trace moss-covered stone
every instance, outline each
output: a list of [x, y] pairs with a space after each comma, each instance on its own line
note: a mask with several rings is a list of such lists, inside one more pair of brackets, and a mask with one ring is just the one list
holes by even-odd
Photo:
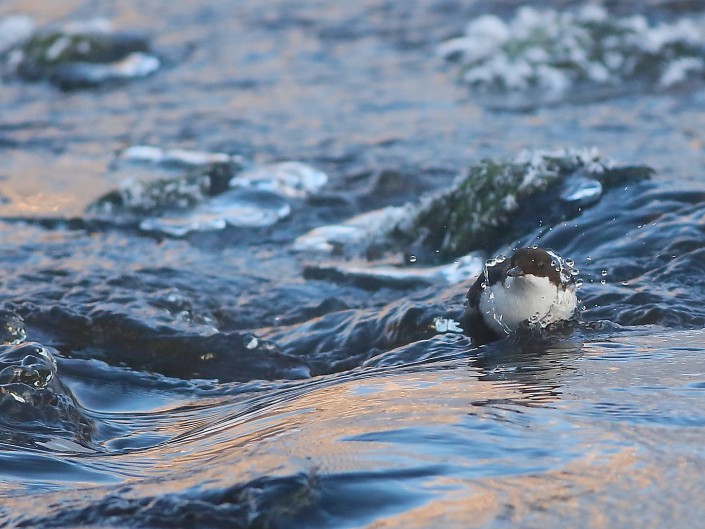
[[483, 161], [470, 167], [451, 189], [427, 198], [418, 205], [412, 215], [395, 225], [389, 232], [390, 237], [408, 251], [436, 256], [442, 260], [458, 257], [474, 250], [493, 250], [526, 231], [526, 223], [533, 221], [548, 225], [577, 214], [580, 210], [560, 200], [561, 186], [567, 177], [578, 174], [598, 181], [605, 188], [648, 178], [653, 170], [644, 166], [617, 167], [602, 159], [593, 151], [561, 151], [557, 153], [523, 153], [514, 162]]
[[483, 15], [470, 22], [464, 35], [447, 41], [439, 47], [439, 54], [460, 63], [460, 75], [463, 81], [481, 90], [498, 91], [536, 92], [554, 96], [570, 94], [572, 90], [581, 86], [594, 88], [598, 86], [616, 89], [625, 83], [664, 88], [705, 76], [705, 17], [690, 17], [668, 22], [653, 22], [641, 15], [617, 18], [600, 6], [590, 4], [579, 9], [562, 11], [524, 7], [518, 9], [514, 17], [506, 22], [493, 15]]
[[150, 47], [148, 39], [141, 35], [130, 33], [109, 33], [105, 32], [87, 33], [67, 33], [59, 31], [37, 33], [20, 46], [21, 59], [17, 67], [17, 73], [26, 80], [37, 80], [51, 77], [59, 67], [72, 63], [109, 63], [117, 61], [135, 52], [148, 52]]
[[229, 183], [237, 169], [232, 163], [214, 163], [205, 167], [192, 170], [173, 178], [162, 178], [149, 181], [131, 181], [126, 183], [119, 188], [104, 195], [88, 206], [87, 211], [92, 214], [153, 214], [169, 210], [178, 210], [190, 208], [201, 202], [206, 198], [220, 194], [229, 188]]

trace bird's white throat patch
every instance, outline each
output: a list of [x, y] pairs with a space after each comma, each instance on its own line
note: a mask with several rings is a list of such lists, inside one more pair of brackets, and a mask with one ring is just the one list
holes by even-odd
[[546, 277], [540, 277], [529, 274], [524, 276], [516, 277], [507, 277], [503, 283], [499, 282], [491, 286], [485, 287], [480, 297], [479, 309], [484, 316], [487, 325], [499, 334], [510, 334], [524, 321], [544, 327], [553, 322], [570, 318], [575, 310], [577, 303], [575, 288], [572, 284], [566, 288], [557, 286]]

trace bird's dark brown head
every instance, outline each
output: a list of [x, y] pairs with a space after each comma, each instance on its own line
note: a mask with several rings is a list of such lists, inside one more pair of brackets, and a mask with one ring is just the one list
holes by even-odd
[[513, 254], [511, 261], [511, 266], [507, 272], [507, 276], [512, 277], [521, 277], [530, 274], [539, 277], [548, 277], [552, 283], [559, 285], [562, 283], [561, 274], [561, 264], [556, 256], [541, 248], [521, 248]]

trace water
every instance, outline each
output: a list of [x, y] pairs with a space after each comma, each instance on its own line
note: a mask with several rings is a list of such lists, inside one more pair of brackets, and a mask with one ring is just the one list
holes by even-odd
[[[508, 108], [476, 97], [435, 54], [439, 42], [462, 33], [469, 19], [489, 10], [508, 17], [517, 2], [365, 1], [346, 6], [324, 2], [125, 2], [110, 6], [75, 0], [59, 4], [23, 1], [0, 5], [0, 15], [30, 14], [38, 25], [105, 16], [118, 28], [146, 31], [167, 66], [149, 77], [111, 88], [63, 93], [48, 84], [4, 80], [0, 94], [0, 194], [1, 297], [4, 308], [23, 316], [28, 343], [4, 346], [0, 352], [0, 526], [205, 527], [696, 527], [701, 523], [705, 369], [703, 335], [705, 183], [702, 179], [705, 90], [700, 82], [668, 91], [643, 89], [623, 95]], [[576, 324], [542, 334], [519, 334], [478, 348], [446, 322], [460, 317], [473, 266], [496, 254], [511, 255], [511, 247], [488, 248], [444, 270], [417, 253], [351, 262], [333, 246], [324, 254], [296, 239], [321, 226], [344, 226], [349, 218], [447, 188], [459, 171], [484, 157], [514, 158], [523, 148], [551, 149], [590, 145], [625, 164], [649, 164], [657, 170], [652, 180], [598, 193], [588, 180], [567, 191], [585, 208], [577, 218], [552, 225], [525, 225], [511, 246], [537, 244], [554, 249], [579, 267], [581, 310]], [[288, 196], [289, 215], [263, 227], [230, 226], [173, 237], [139, 228], [139, 223], [85, 215], [85, 207], [129, 177], [162, 176], [155, 168], [116, 163], [116, 154], [135, 144], [240, 155], [258, 166], [297, 159], [329, 175], [328, 183], [308, 196]], [[653, 17], [682, 17], [682, 3], [647, 4]], [[3, 323], [3, 338], [10, 343], [20, 334], [18, 319]], [[400, 264], [413, 273], [399, 278]]]

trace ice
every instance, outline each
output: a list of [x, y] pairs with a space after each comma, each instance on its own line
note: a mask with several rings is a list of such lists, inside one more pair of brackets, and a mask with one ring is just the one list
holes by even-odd
[[299, 237], [294, 241], [293, 249], [302, 252], [312, 251], [330, 253], [340, 248], [351, 247], [369, 242], [376, 236], [386, 234], [387, 230], [409, 215], [409, 207], [402, 206], [400, 207], [388, 207], [358, 215], [341, 224], [322, 226], [314, 229]]
[[237, 174], [230, 183], [232, 187], [247, 187], [271, 191], [292, 198], [304, 198], [319, 191], [328, 182], [328, 176], [323, 172], [307, 164], [296, 161], [288, 161], [284, 162], [268, 164], [254, 167]]
[[179, 211], [145, 219], [140, 223], [140, 227], [143, 231], [158, 232], [177, 237], [182, 237], [194, 232], [205, 231], [217, 231], [229, 226], [245, 228], [257, 228], [270, 226], [289, 215], [291, 210], [285, 199], [275, 194], [266, 191], [243, 189], [234, 189], [209, 200], [189, 211]]
[[126, 161], [137, 162], [144, 162], [168, 165], [198, 166], [214, 163], [229, 163], [233, 158], [230, 154], [223, 153], [181, 149], [164, 149], [159, 147], [144, 145], [135, 145], [127, 148], [120, 153], [119, 158]]
[[603, 187], [601, 183], [597, 180], [578, 176], [570, 178], [565, 182], [560, 195], [560, 200], [582, 206], [589, 205], [595, 203], [601, 198]]

